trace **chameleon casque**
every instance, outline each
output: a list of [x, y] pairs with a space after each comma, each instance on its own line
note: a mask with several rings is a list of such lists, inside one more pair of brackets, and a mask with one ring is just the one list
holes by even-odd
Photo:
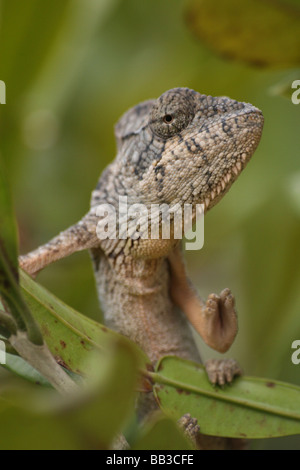
[[[200, 358], [189, 324], [190, 323], [210, 347], [220, 352], [226, 352], [233, 342], [237, 332], [237, 320], [233, 296], [229, 289], [225, 289], [218, 295], [211, 293], [205, 303], [200, 299], [187, 277], [179, 240], [171, 235], [170, 239], [118, 239], [118, 228], [116, 239], [98, 240], [96, 229], [99, 218], [96, 214], [96, 208], [101, 204], [112, 204], [118, 212], [118, 196], [127, 196], [128, 204], [141, 203], [148, 207], [152, 204], [204, 204], [207, 212], [222, 198], [245, 167], [260, 142], [263, 125], [263, 116], [261, 111], [250, 104], [235, 101], [225, 97], [213, 97], [204, 95], [187, 88], [174, 88], [164, 93], [156, 100], [146, 101], [132, 108], [124, 114], [116, 125], [117, 153], [116, 159], [104, 170], [92, 195], [91, 210], [75, 225], [61, 233], [48, 243], [27, 255], [20, 257], [20, 266], [33, 275], [48, 265], [77, 251], [89, 249], [92, 255], [98, 292], [107, 325], [135, 341], [147, 354], [154, 364], [162, 355], [175, 355], [200, 362]], [[212, 359], [207, 365], [208, 376], [213, 383], [223, 384], [241, 371], [234, 360], [217, 361]], [[153, 399], [148, 399], [149, 409], [153, 407]]]

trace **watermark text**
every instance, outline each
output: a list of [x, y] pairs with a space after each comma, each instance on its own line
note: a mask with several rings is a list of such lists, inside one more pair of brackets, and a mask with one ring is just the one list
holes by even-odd
[[196, 205], [175, 203], [169, 205], [165, 203], [159, 204], [151, 204], [150, 207], [140, 203], [128, 204], [127, 196], [119, 196], [119, 201], [118, 208], [110, 204], [102, 204], [97, 206], [96, 210], [96, 214], [100, 219], [96, 228], [97, 235], [100, 240], [111, 239], [117, 239], [124, 240], [130, 238], [133, 240], [142, 239], [142, 240], [149, 239], [179, 239], [186, 238], [186, 250], [200, 250], [204, 244], [204, 204], [194, 204]]
[[5, 341], [0, 340], [0, 364], [4, 365], [5, 363], [6, 365], [6, 346], [4, 342]]
[[292, 94], [292, 95], [291, 99], [293, 104], [300, 104], [300, 80], [294, 80], [292, 84], [292, 88], [295, 89], [296, 89]]
[[300, 340], [294, 340], [291, 346], [292, 349], [294, 349], [296, 350], [292, 353], [291, 360], [294, 365], [296, 365], [300, 364]]
[[6, 104], [6, 86], [4, 81], [0, 80], [0, 104]]

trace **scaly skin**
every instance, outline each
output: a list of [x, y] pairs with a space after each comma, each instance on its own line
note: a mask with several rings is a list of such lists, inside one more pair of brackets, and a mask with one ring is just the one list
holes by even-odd
[[[173, 354], [199, 362], [200, 358], [186, 317], [212, 349], [224, 352], [231, 346], [237, 331], [237, 321], [233, 296], [227, 288], [219, 296], [211, 294], [206, 303], [199, 299], [186, 274], [179, 243], [175, 238], [172, 229], [170, 239], [118, 239], [120, 226], [117, 226], [117, 239], [98, 240], [96, 229], [99, 218], [96, 214], [96, 208], [101, 204], [113, 204], [118, 215], [119, 196], [127, 196], [128, 204], [139, 203], [150, 209], [151, 204], [192, 204], [194, 209], [197, 204], [204, 204], [206, 212], [224, 196], [250, 159], [260, 140], [263, 124], [263, 117], [261, 111], [249, 104], [241, 103], [225, 97], [210, 97], [186, 88], [175, 88], [164, 93], [159, 99], [138, 104], [122, 116], [115, 128], [118, 150], [115, 161], [104, 171], [92, 196], [91, 210], [79, 223], [59, 235], [47, 244], [28, 255], [20, 258], [20, 265], [31, 274], [35, 274], [47, 265], [76, 251], [91, 248], [99, 296], [107, 325], [132, 339], [141, 346], [154, 363], [162, 355]], [[214, 369], [223, 367], [215, 363], [210, 368], [210, 377], [217, 381], [232, 377], [230, 373], [220, 374]], [[234, 374], [240, 372], [233, 366]]]

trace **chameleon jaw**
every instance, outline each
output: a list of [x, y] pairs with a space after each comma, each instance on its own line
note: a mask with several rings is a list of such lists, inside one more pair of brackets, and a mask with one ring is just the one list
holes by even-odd
[[[237, 160], [224, 175], [221, 176], [221, 178], [215, 186], [205, 198], [203, 202], [206, 211], [213, 207], [224, 195], [230, 188], [233, 183], [238, 177], [245, 167], [251, 158], [257, 147], [261, 137], [262, 125], [256, 127], [256, 135], [254, 135], [251, 144], [251, 148], [248, 152], [244, 152], [239, 155]], [[261, 113], [258, 109], [259, 113], [256, 114], [261, 116], [263, 125], [263, 118]]]
[[244, 153], [243, 153], [240, 160], [225, 174], [214, 189], [210, 193], [208, 197], [203, 201], [205, 210], [206, 211], [216, 204], [223, 196], [229, 189], [234, 181], [235, 181], [246, 165], [246, 161], [250, 158]]

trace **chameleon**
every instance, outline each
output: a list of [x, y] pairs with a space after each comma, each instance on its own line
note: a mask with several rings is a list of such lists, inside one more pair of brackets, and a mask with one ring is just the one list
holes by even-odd
[[[31, 275], [35, 275], [48, 265], [77, 251], [90, 250], [100, 302], [104, 315], [106, 325], [133, 340], [144, 350], [153, 364], [163, 355], [173, 355], [199, 362], [201, 358], [192, 333], [191, 325], [210, 348], [223, 353], [228, 350], [236, 337], [238, 326], [234, 295], [227, 287], [218, 295], [212, 292], [205, 301], [201, 299], [188, 277], [184, 259], [181, 241], [174, 236], [174, 223], [167, 240], [160, 235], [157, 239], [141, 236], [142, 232], [135, 237], [121, 237], [121, 227], [117, 217], [115, 237], [99, 239], [97, 228], [100, 219], [96, 208], [111, 205], [120, 216], [119, 197], [126, 197], [128, 205], [138, 203], [149, 209], [154, 204], [189, 204], [193, 209], [191, 222], [195, 222], [197, 204], [202, 204], [205, 213], [221, 200], [245, 167], [258, 146], [262, 133], [264, 119], [261, 111], [252, 105], [225, 97], [212, 97], [187, 88], [178, 87], [168, 90], [157, 99], [145, 101], [130, 109], [121, 117], [115, 126], [117, 153], [115, 160], [104, 170], [92, 195], [90, 209], [81, 220], [36, 250], [20, 257], [20, 266]], [[205, 365], [211, 383], [223, 385], [242, 372], [233, 359], [219, 360], [213, 359]], [[154, 407], [151, 398], [147, 406]], [[189, 427], [191, 421], [185, 418]]]

